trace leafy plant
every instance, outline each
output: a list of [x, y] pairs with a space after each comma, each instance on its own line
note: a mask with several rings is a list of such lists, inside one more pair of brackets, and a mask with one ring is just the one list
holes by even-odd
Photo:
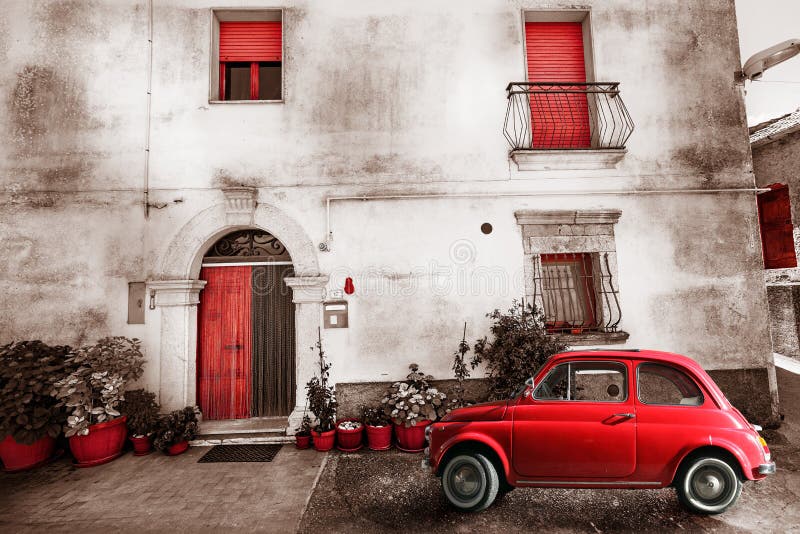
[[477, 341], [474, 347], [474, 355], [471, 362], [472, 369], [485, 361], [489, 386], [489, 398], [495, 400], [508, 398], [554, 354], [565, 350], [567, 346], [554, 337], [547, 334], [544, 324], [543, 313], [535, 307], [514, 300], [510, 309], [506, 314], [497, 309], [486, 315], [493, 320], [491, 331], [494, 340], [490, 343], [486, 337]]
[[136, 380], [142, 375], [144, 358], [140, 350], [140, 341], [119, 336], [100, 339], [96, 344], [74, 350], [67, 358], [66, 363], [72, 370], [69, 375], [55, 382], [51, 394], [59, 400], [58, 406], [67, 406], [68, 415], [65, 435], [69, 437], [76, 435], [87, 435], [91, 425], [113, 419], [121, 415], [117, 408], [124, 398], [123, 393], [126, 383]]
[[395, 382], [386, 392], [382, 401], [384, 413], [397, 424], [408, 427], [415, 426], [418, 422], [426, 419], [434, 421], [441, 417], [448, 411], [445, 406], [446, 395], [430, 385], [429, 381], [434, 379], [431, 375], [426, 375], [420, 371], [418, 364], [412, 363], [409, 367], [410, 371], [405, 381]]
[[321, 337], [321, 333], [318, 328], [318, 334], [319, 338], [312, 350], [316, 348], [318, 352], [319, 376], [315, 376], [306, 384], [308, 405], [310, 410], [316, 418], [316, 425], [313, 429], [318, 432], [326, 432], [334, 429], [336, 412], [338, 405], [335, 396], [335, 388], [329, 385], [329, 372], [331, 365], [326, 362], [322, 345]]
[[127, 424], [130, 431], [134, 437], [145, 436], [151, 434], [155, 429], [159, 419], [160, 407], [156, 401], [156, 397], [155, 393], [142, 389], [137, 389], [125, 392], [124, 399], [120, 406], [120, 413], [127, 416]]
[[166, 452], [171, 446], [184, 441], [192, 440], [196, 435], [199, 427], [197, 417], [201, 410], [196, 406], [187, 406], [185, 408], [173, 411], [159, 419], [154, 436], [153, 444], [155, 448]]
[[55, 382], [65, 376], [68, 372], [65, 357], [71, 349], [67, 346], [49, 346], [39, 340], [10, 343], [0, 347], [0, 441], [11, 435], [17, 443], [30, 444], [47, 435], [57, 437], [60, 432], [66, 416], [65, 411], [50, 394]]
[[301, 423], [299, 427], [298, 426], [295, 432], [295, 435], [300, 436], [309, 436], [312, 427], [312, 423], [311, 419], [308, 415], [304, 415]]
[[385, 413], [383, 407], [366, 406], [362, 406], [361, 413], [361, 419], [368, 425], [374, 427], [381, 427], [389, 425], [392, 421], [390, 416]]
[[471, 349], [466, 341], [466, 323], [465, 321], [463, 334], [457, 350], [454, 354], [454, 360], [452, 369], [457, 382], [453, 392], [453, 397], [450, 401], [450, 405], [452, 409], [462, 407], [467, 404], [464, 399], [464, 380], [470, 377], [470, 370], [465, 360], [466, 353]]

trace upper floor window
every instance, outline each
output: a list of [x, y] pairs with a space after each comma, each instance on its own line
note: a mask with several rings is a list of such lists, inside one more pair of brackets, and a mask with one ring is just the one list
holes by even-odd
[[783, 184], [773, 184], [769, 186], [770, 191], [762, 193], [757, 196], [759, 223], [761, 232], [762, 248], [765, 269], [786, 268], [796, 267], [797, 263], [793, 233], [790, 199], [788, 186]]
[[218, 61], [218, 67], [215, 71], [216, 83], [212, 90], [212, 100], [227, 101], [282, 101], [282, 19], [280, 11], [222, 11], [215, 11], [215, 54]]

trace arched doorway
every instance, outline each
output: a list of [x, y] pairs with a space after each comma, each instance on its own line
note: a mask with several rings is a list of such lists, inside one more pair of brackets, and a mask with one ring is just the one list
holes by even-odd
[[259, 417], [288, 416], [295, 407], [296, 384], [295, 369], [295, 305], [284, 278], [294, 276], [292, 260], [286, 247], [273, 235], [261, 229], [244, 229], [228, 233], [214, 243], [204, 255], [199, 277], [207, 283], [201, 292], [198, 313], [197, 368], [197, 400], [205, 419], [211, 420]]

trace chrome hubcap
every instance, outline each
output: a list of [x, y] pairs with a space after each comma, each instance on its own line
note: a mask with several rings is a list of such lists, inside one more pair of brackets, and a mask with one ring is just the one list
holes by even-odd
[[707, 468], [699, 471], [694, 478], [693, 485], [693, 489], [696, 495], [700, 498], [707, 501], [712, 501], [720, 497], [725, 492], [726, 486], [725, 477], [718, 470], [711, 468]]
[[469, 497], [477, 493], [480, 487], [480, 477], [475, 468], [469, 465], [465, 465], [458, 468], [453, 475], [453, 487], [458, 494], [464, 497]]

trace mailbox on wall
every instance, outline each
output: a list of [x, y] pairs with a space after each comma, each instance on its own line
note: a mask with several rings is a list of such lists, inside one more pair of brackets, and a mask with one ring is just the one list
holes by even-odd
[[324, 301], [323, 308], [324, 328], [348, 328], [348, 303], [346, 300]]

